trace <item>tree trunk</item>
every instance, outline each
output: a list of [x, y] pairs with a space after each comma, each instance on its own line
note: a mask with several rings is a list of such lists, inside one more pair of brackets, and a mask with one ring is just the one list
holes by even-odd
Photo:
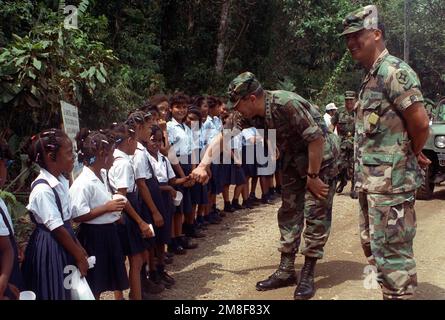
[[224, 42], [226, 32], [228, 27], [228, 23], [230, 4], [230, 0], [224, 0], [222, 4], [220, 23], [218, 35], [218, 44], [217, 51], [215, 68], [218, 75], [222, 75], [224, 68], [224, 64], [225, 50], [226, 50]]
[[404, 61], [409, 64], [409, 28], [410, 20], [409, 22], [410, 16], [410, 5], [409, 0], [405, 0], [404, 7]]

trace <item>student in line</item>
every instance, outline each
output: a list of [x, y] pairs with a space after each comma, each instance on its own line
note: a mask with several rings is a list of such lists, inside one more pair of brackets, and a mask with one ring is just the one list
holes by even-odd
[[[117, 226], [124, 254], [128, 256], [130, 268], [129, 269], [130, 299], [135, 300], [142, 300], [141, 279], [141, 272], [143, 265], [147, 259], [146, 249], [149, 244], [150, 240], [154, 235], [149, 222], [143, 215], [140, 206], [140, 200], [138, 194], [132, 157], [136, 150], [137, 144], [135, 128], [125, 124], [114, 124], [110, 133], [116, 148], [113, 153], [114, 159], [113, 164], [108, 173], [109, 180], [113, 193], [117, 193], [129, 199], [125, 204], [123, 217], [124, 223]], [[116, 290], [115, 295], [115, 299], [123, 299], [122, 292]]]
[[157, 274], [159, 278], [167, 287], [171, 287], [176, 282], [165, 270], [165, 252], [166, 245], [170, 242], [172, 234], [172, 218], [175, 213], [175, 207], [173, 203], [173, 199], [176, 198], [177, 192], [173, 186], [181, 185], [188, 181], [188, 178], [176, 178], [176, 176], [168, 158], [161, 153], [160, 149], [162, 145], [163, 136], [162, 129], [155, 125], [152, 128], [150, 137], [147, 143], [147, 149], [149, 153], [149, 160], [156, 179], [157, 186], [161, 192], [161, 198], [165, 211], [163, 212], [164, 222], [164, 227], [158, 230], [156, 237], [156, 251], [158, 260], [157, 269]]
[[[169, 110], [171, 115], [171, 119], [167, 124], [168, 137], [170, 144], [174, 151], [185, 176], [188, 176], [195, 166], [192, 163], [192, 152], [195, 148], [190, 128], [185, 125], [189, 101], [189, 97], [182, 93], [177, 93], [169, 100]], [[176, 188], [183, 194], [182, 206], [177, 207], [178, 214], [175, 214], [173, 221], [175, 228], [175, 237], [172, 238], [172, 245], [171, 250], [179, 253], [185, 249], [193, 249], [198, 247], [197, 243], [192, 241], [190, 237], [191, 226], [194, 224], [194, 216], [192, 211], [191, 194], [190, 188], [193, 186], [194, 182], [190, 180], [182, 186]], [[182, 235], [184, 230], [189, 235]], [[185, 227], [183, 230], [183, 223]]]
[[36, 227], [30, 238], [25, 252], [25, 256], [22, 268], [26, 289], [35, 292], [38, 300], [71, 300], [70, 290], [64, 286], [64, 268], [69, 265], [76, 265], [82, 276], [86, 276], [88, 268], [87, 254], [75, 236], [71, 224], [71, 218], [69, 192], [69, 182], [63, 175], [72, 172], [74, 161], [72, 143], [66, 134], [58, 129], [49, 129], [31, 138], [28, 154], [30, 161], [34, 162], [40, 166], [40, 173], [31, 185], [31, 192], [27, 208], [30, 212], [30, 216]]
[[[23, 280], [19, 265], [18, 250], [14, 235], [14, 230], [12, 220], [4, 201], [0, 197], [0, 300], [18, 300], [20, 291], [24, 289]], [[0, 139], [0, 189], [5, 185], [7, 178], [7, 171], [8, 165], [12, 160], [12, 156], [8, 144]]]
[[135, 137], [137, 141], [137, 145], [133, 160], [133, 165], [138, 192], [141, 203], [141, 213], [144, 218], [148, 222], [154, 226], [155, 237], [151, 239], [147, 244], [147, 259], [144, 264], [141, 271], [142, 288], [144, 292], [155, 294], [162, 292], [166, 287], [157, 280], [157, 274], [155, 258], [156, 239], [161, 231], [165, 226], [164, 215], [165, 209], [162, 202], [161, 194], [148, 158], [148, 152], [145, 146], [150, 136], [153, 120], [151, 114], [140, 111], [136, 111], [130, 114], [126, 123], [135, 128]]
[[78, 153], [78, 161], [84, 164], [81, 174], [75, 180], [69, 191], [70, 199], [70, 208], [74, 222], [80, 223], [77, 235], [79, 241], [86, 250], [89, 256], [96, 256], [96, 262], [93, 268], [89, 269], [86, 277], [89, 285], [96, 299], [99, 300], [102, 292], [109, 291], [122, 291], [129, 288], [129, 285], [124, 256], [116, 224], [121, 217], [121, 212], [124, 208], [126, 201], [124, 197], [112, 200], [112, 193], [108, 184], [107, 175], [107, 170], [111, 168], [114, 160], [113, 156], [114, 148], [105, 135], [97, 131], [90, 132], [87, 128], [82, 128], [76, 137]]

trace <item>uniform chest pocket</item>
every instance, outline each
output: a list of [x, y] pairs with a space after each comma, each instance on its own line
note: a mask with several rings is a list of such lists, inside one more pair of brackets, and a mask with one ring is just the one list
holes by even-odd
[[380, 123], [381, 122], [380, 115], [381, 107], [381, 103], [382, 102], [378, 101], [370, 104], [364, 107], [363, 110], [364, 131], [367, 136], [372, 136], [376, 134], [381, 132]]

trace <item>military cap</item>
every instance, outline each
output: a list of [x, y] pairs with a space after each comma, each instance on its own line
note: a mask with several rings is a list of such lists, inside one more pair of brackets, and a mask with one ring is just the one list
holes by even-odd
[[229, 98], [226, 106], [228, 110], [235, 108], [241, 99], [249, 94], [253, 93], [259, 89], [261, 85], [253, 73], [249, 72], [244, 72], [233, 79], [229, 85], [228, 90], [228, 94]]
[[378, 11], [376, 5], [368, 5], [348, 14], [346, 18], [343, 20], [343, 24], [344, 30], [340, 35], [341, 36], [348, 34], [354, 33], [364, 29], [378, 29]]
[[354, 91], [346, 91], [344, 97], [345, 95], [345, 100], [351, 99], [355, 99], [356, 97], [356, 92]]

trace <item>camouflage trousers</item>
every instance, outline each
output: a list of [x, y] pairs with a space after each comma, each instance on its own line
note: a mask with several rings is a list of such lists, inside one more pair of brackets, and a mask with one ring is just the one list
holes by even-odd
[[354, 176], [354, 157], [353, 150], [348, 150], [342, 149], [341, 151], [339, 165], [339, 180], [344, 182], [346, 184], [348, 180], [352, 180]]
[[[333, 198], [335, 193], [336, 179], [332, 179], [324, 182], [329, 185], [329, 193], [327, 199], [323, 200], [318, 199], [310, 192], [306, 190], [306, 178], [301, 178], [294, 168], [290, 167], [283, 170], [282, 185], [282, 205], [278, 212], [278, 224], [281, 234], [279, 251], [285, 253], [297, 252], [300, 246], [302, 232], [305, 242], [304, 246], [300, 252], [305, 256], [321, 259], [323, 257], [324, 247], [328, 239], [330, 232], [332, 217], [332, 210]], [[306, 223], [306, 229], [303, 228]]]
[[415, 199], [414, 193], [394, 195], [368, 194], [363, 192], [359, 194], [360, 214], [359, 218], [361, 243], [365, 254], [369, 262], [377, 267], [377, 280], [382, 288], [384, 299], [408, 299], [412, 297], [417, 286], [416, 264], [414, 259], [413, 246], [413, 242], [416, 232], [416, 216], [414, 207]]

